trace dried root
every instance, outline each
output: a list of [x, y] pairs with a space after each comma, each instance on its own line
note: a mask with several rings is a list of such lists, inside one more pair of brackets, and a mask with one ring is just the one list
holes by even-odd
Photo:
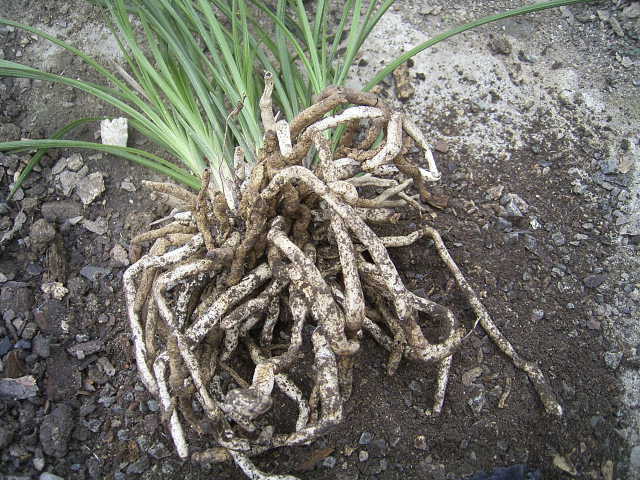
[[[436, 388], [430, 412], [436, 415], [442, 411], [453, 356], [468, 334], [449, 309], [406, 289], [387, 249], [410, 245], [426, 237], [433, 241], [438, 254], [471, 307], [481, 327], [518, 368], [526, 372], [548, 413], [559, 415], [563, 412], [538, 366], [522, 359], [502, 334], [448, 252], [438, 232], [429, 225], [405, 236], [379, 237], [370, 224], [397, 224], [407, 209], [426, 210], [425, 203], [442, 209], [446, 203], [431, 194], [425, 183], [440, 177], [428, 144], [416, 126], [401, 114], [393, 112], [374, 95], [331, 87], [289, 124], [275, 119], [271, 102], [273, 80], [267, 75], [260, 106], [265, 135], [257, 166], [236, 165], [235, 205], [227, 205], [224, 195], [209, 188], [208, 171], [204, 174], [202, 190], [196, 195], [169, 185], [149, 183], [148, 187], [172, 196], [190, 206], [190, 211], [166, 226], [138, 235], [131, 243], [155, 242], [149, 253], [126, 270], [123, 280], [138, 372], [146, 388], [160, 399], [164, 418], [181, 459], [189, 457], [186, 428], [211, 435], [212, 448], [190, 454], [193, 461], [234, 461], [250, 479], [290, 479], [294, 477], [265, 474], [256, 468], [249, 458], [272, 448], [308, 444], [342, 422], [344, 404], [352, 393], [353, 371], [364, 331], [389, 352], [387, 371], [392, 376], [406, 359], [435, 365]], [[279, 391], [295, 404], [298, 414], [293, 432], [276, 431], [273, 396]], [[302, 357], [312, 361], [315, 383], [308, 391], [298, 386], [293, 368]], [[429, 342], [418, 321], [420, 313], [440, 324], [441, 341]], [[424, 151], [425, 166], [411, 164], [402, 152], [411, 141]], [[335, 158], [326, 134], [342, 124], [348, 128]], [[244, 379], [240, 365], [253, 364], [253, 376]], [[308, 168], [304, 162], [313, 148], [318, 159]], [[302, 348], [306, 337], [314, 347], [310, 352]], [[382, 134], [384, 141], [377, 147], [372, 147]], [[191, 409], [194, 397], [201, 408]], [[243, 151], [236, 152], [237, 164]]]

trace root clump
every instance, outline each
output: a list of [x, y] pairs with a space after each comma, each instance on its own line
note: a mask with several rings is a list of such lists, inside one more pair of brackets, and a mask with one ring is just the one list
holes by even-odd
[[[403, 358], [435, 365], [436, 389], [430, 412], [435, 415], [442, 411], [452, 357], [468, 334], [449, 308], [412, 293], [405, 286], [387, 250], [429, 238], [474, 312], [479, 324], [516, 366], [527, 373], [547, 412], [561, 416], [562, 410], [538, 366], [521, 358], [503, 336], [449, 254], [437, 230], [426, 225], [407, 235], [380, 237], [370, 225], [398, 223], [402, 215], [412, 211], [421, 218], [428, 208], [444, 208], [447, 200], [430, 192], [426, 183], [440, 177], [427, 141], [409, 119], [390, 109], [375, 95], [331, 86], [290, 123], [275, 120], [271, 100], [271, 77], [265, 76], [266, 89], [260, 104], [265, 135], [256, 166], [246, 172], [240, 148], [236, 152], [236, 178], [226, 181], [222, 192], [209, 188], [209, 172], [204, 173], [202, 190], [196, 195], [177, 186], [147, 182], [147, 187], [173, 196], [188, 207], [171, 223], [133, 238], [132, 245], [154, 242], [147, 253], [125, 272], [124, 283], [128, 313], [139, 374], [146, 388], [160, 399], [163, 415], [180, 457], [202, 462], [233, 461], [252, 479], [294, 479], [286, 475], [267, 475], [256, 468], [250, 457], [278, 447], [308, 444], [342, 422], [344, 404], [352, 394], [352, 373], [359, 356], [363, 334], [370, 334], [389, 354], [387, 369], [390, 376], [398, 369]], [[298, 409], [294, 429], [289, 432], [275, 431], [274, 396], [278, 390]], [[437, 344], [427, 340], [418, 321], [418, 311], [437, 322], [445, 335]], [[188, 429], [212, 439], [210, 449], [189, 452]], [[411, 162], [407, 153], [416, 147], [424, 153], [424, 168]], [[327, 134], [338, 127], [347, 129], [334, 150]]]

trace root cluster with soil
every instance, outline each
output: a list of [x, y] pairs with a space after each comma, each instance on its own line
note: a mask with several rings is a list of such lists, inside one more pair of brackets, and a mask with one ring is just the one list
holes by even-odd
[[[331, 86], [290, 123], [274, 118], [271, 99], [273, 81], [267, 73], [260, 108], [265, 135], [256, 166], [247, 167], [240, 148], [236, 149], [235, 178], [224, 179], [222, 192], [209, 188], [209, 172], [205, 171], [202, 190], [196, 195], [174, 185], [147, 182], [148, 187], [179, 199], [187, 208], [168, 225], [136, 236], [133, 246], [153, 241], [150, 251], [127, 270], [123, 280], [139, 375], [149, 391], [160, 399], [162, 411], [180, 458], [189, 458], [188, 434], [211, 437], [212, 448], [190, 454], [193, 461], [224, 461], [232, 458], [248, 477], [256, 479], [291, 479], [295, 477], [263, 474], [249, 458], [273, 448], [311, 443], [343, 420], [343, 405], [352, 395], [352, 374], [365, 332], [389, 352], [387, 371], [392, 376], [403, 358], [435, 365], [436, 385], [431, 414], [441, 413], [453, 356], [467, 335], [450, 309], [407, 290], [386, 249], [408, 245], [429, 238], [474, 312], [479, 324], [516, 366], [527, 373], [547, 412], [561, 416], [562, 410], [538, 366], [522, 359], [499, 330], [451, 257], [437, 231], [428, 225], [404, 236], [378, 236], [370, 224], [397, 224], [403, 212], [414, 210], [420, 218], [428, 207], [443, 208], [446, 200], [429, 192], [425, 182], [440, 179], [429, 145], [415, 125], [400, 113], [392, 112], [376, 95]], [[289, 399], [298, 411], [293, 432], [276, 431], [274, 424], [283, 401], [273, 402], [278, 391]], [[440, 342], [428, 341], [419, 322], [419, 312], [439, 325]], [[408, 152], [417, 148], [424, 152], [426, 169], [410, 162]], [[345, 129], [339, 145], [334, 150], [326, 133], [337, 128]], [[253, 369], [251, 380], [242, 376], [249, 366]]]

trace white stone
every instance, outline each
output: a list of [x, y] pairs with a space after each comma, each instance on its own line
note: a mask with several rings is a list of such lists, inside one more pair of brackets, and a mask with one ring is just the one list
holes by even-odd
[[128, 138], [128, 124], [127, 119], [122, 117], [110, 120], [108, 119], [101, 121], [100, 125], [101, 131], [101, 140], [103, 144], [107, 145], [126, 146]]
[[50, 295], [57, 300], [62, 300], [68, 292], [68, 290], [62, 283], [58, 282], [50, 282], [48, 283], [43, 283], [41, 287], [43, 292]]

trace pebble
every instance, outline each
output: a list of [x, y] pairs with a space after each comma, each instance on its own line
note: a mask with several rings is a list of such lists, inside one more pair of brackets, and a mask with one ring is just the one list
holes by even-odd
[[36, 468], [36, 470], [41, 471], [45, 466], [45, 460], [42, 455], [42, 452], [38, 452], [40, 453], [35, 455], [37, 456], [34, 456], [33, 461], [34, 468]]
[[155, 459], [160, 459], [165, 458], [171, 455], [171, 453], [164, 443], [158, 442], [149, 448], [149, 454]]
[[360, 450], [358, 456], [360, 462], [365, 462], [369, 459], [369, 455], [367, 451], [365, 450]]
[[335, 467], [337, 462], [336, 458], [333, 456], [329, 456], [322, 460], [322, 465], [324, 468], [331, 469]]
[[107, 275], [111, 273], [111, 269], [99, 267], [91, 265], [87, 265], [80, 270], [80, 274], [87, 279], [92, 282], [97, 281], [98, 277]]
[[78, 172], [74, 172], [65, 170], [57, 177], [60, 184], [61, 190], [63, 195], [69, 197], [73, 191], [82, 179], [82, 176]]
[[625, 7], [622, 11], [622, 15], [628, 19], [632, 19], [640, 17], [640, 3], [638, 2], [632, 2], [631, 4]]
[[104, 179], [102, 172], [96, 172], [89, 175], [78, 184], [76, 188], [76, 192], [85, 206], [90, 204], [105, 191]]
[[110, 251], [110, 257], [116, 262], [121, 265], [126, 266], [130, 264], [128, 253], [126, 249], [120, 244], [116, 244]]
[[419, 450], [425, 451], [429, 448], [428, 447], [425, 435], [417, 435], [414, 439], [414, 447]]
[[80, 170], [84, 165], [84, 162], [80, 154], [76, 153], [66, 159], [66, 168], [72, 171], [76, 172]]
[[64, 403], [54, 408], [52, 412], [44, 417], [43, 421], [40, 428], [40, 441], [45, 454], [61, 458], [66, 455], [68, 448], [68, 441], [75, 423], [73, 409]]
[[107, 233], [108, 229], [108, 224], [106, 218], [102, 217], [98, 217], [95, 221], [93, 221], [86, 219], [82, 219], [82, 225], [89, 231], [98, 235], [103, 235]]
[[41, 334], [37, 334], [33, 340], [32, 345], [32, 352], [41, 358], [45, 358], [49, 357], [50, 353], [50, 343], [48, 338]]
[[565, 236], [560, 232], [556, 232], [551, 235], [551, 239], [554, 244], [559, 247], [565, 245], [566, 241]]
[[44, 472], [39, 476], [39, 480], [64, 480], [64, 478], [54, 474], [48, 472]]
[[154, 400], [148, 400], [147, 403], [147, 405], [149, 409], [149, 411], [154, 412], [158, 412], [160, 408], [159, 403], [158, 401]]
[[534, 321], [539, 321], [543, 319], [545, 314], [546, 313], [542, 310], [534, 310], [532, 311], [531, 320]]
[[97, 361], [97, 364], [100, 368], [107, 376], [112, 377], [115, 375], [115, 368], [111, 363], [108, 358], [104, 357], [100, 357]]
[[101, 340], [93, 340], [73, 345], [66, 350], [72, 355], [81, 360], [92, 354], [102, 350], [103, 344]]
[[636, 445], [638, 446], [634, 446], [631, 450], [630, 457], [630, 465], [636, 469], [640, 469], [640, 445]]
[[386, 456], [388, 450], [388, 446], [387, 442], [383, 439], [376, 439], [371, 442], [368, 448], [369, 454], [373, 457], [382, 457]]
[[82, 206], [76, 202], [68, 200], [63, 200], [61, 201], [57, 201], [47, 202], [42, 205], [41, 210], [43, 216], [46, 220], [61, 223], [68, 219], [82, 215]]
[[603, 274], [593, 274], [586, 277], [585, 277], [583, 281], [585, 285], [589, 288], [596, 288], [603, 284], [606, 280], [607, 276]]
[[4, 378], [0, 379], [0, 399], [5, 400], [21, 400], [34, 397], [38, 394], [38, 388], [36, 382], [35, 377], [31, 376], [24, 376], [16, 378]]
[[136, 191], [136, 187], [135, 186], [132, 182], [128, 180], [125, 180], [121, 182], [120, 188], [124, 190], [132, 193]]
[[449, 150], [449, 145], [446, 141], [440, 140], [438, 140], [435, 145], [435, 150], [441, 153], [447, 153]]
[[371, 441], [373, 439], [373, 435], [369, 432], [364, 431], [361, 435], [359, 440], [359, 444], [362, 445], [368, 445]]
[[150, 467], [150, 463], [148, 455], [143, 455], [142, 457], [128, 466], [125, 472], [130, 475], [133, 474], [141, 474], [145, 472]]
[[492, 39], [489, 43], [489, 48], [495, 53], [505, 55], [510, 55], [513, 49], [511, 43], [507, 37], [502, 35]]
[[27, 340], [21, 339], [19, 341], [15, 343], [14, 348], [14, 349], [25, 350], [31, 350], [31, 342]]
[[7, 353], [12, 349], [12, 343], [11, 339], [7, 336], [1, 338], [0, 341], [0, 356], [4, 356]]
[[621, 362], [623, 356], [623, 352], [605, 352], [604, 355], [604, 361], [608, 368], [612, 370], [616, 370], [619, 366]]
[[37, 253], [43, 253], [55, 237], [56, 231], [54, 227], [45, 219], [39, 219], [31, 225], [29, 236], [32, 250]]
[[508, 193], [503, 195], [500, 199], [500, 204], [505, 207], [509, 215], [518, 216], [522, 216], [526, 214], [529, 210], [529, 206], [519, 195], [512, 193]]
[[476, 379], [482, 375], [482, 367], [476, 367], [466, 372], [462, 375], [462, 379], [463, 385], [468, 386], [470, 386]]

